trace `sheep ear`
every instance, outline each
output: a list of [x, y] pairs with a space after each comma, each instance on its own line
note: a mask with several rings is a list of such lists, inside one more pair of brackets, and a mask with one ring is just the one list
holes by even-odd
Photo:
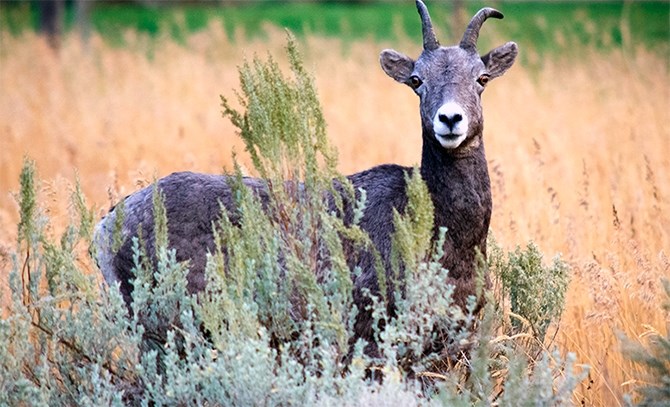
[[414, 70], [415, 61], [409, 57], [394, 50], [386, 49], [380, 53], [380, 63], [382, 68], [386, 74], [395, 80], [401, 83], [406, 83]]
[[481, 57], [482, 61], [492, 79], [503, 75], [513, 64], [518, 54], [518, 47], [516, 43], [512, 42], [507, 43], [494, 49], [487, 54]]

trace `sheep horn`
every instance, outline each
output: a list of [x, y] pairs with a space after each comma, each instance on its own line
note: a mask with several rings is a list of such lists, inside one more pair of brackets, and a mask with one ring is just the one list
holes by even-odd
[[417, 9], [421, 18], [422, 25], [423, 41], [423, 48], [428, 51], [431, 51], [439, 48], [439, 43], [436, 38], [433, 30], [430, 16], [428, 11], [424, 3], [420, 0], [416, 0]]
[[477, 12], [468, 25], [460, 43], [460, 48], [467, 50], [476, 50], [476, 45], [480, 30], [485, 20], [491, 17], [499, 19], [503, 19], [503, 14], [497, 10], [490, 8], [484, 8]]

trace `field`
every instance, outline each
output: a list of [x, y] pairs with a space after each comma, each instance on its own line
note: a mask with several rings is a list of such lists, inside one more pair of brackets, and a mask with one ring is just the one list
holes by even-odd
[[[622, 24], [623, 42], [603, 49], [588, 43], [546, 56], [529, 44], [519, 43], [526, 63], [515, 65], [507, 75], [492, 82], [483, 99], [486, 120], [485, 139], [494, 193], [493, 236], [507, 249], [534, 241], [548, 259], [558, 253], [570, 264], [572, 277], [565, 310], [554, 343], [561, 352], [575, 352], [578, 362], [592, 366], [589, 377], [574, 395], [574, 402], [600, 406], [623, 405], [623, 396], [644, 382], [646, 371], [621, 354], [620, 332], [643, 344], [654, 331], [667, 336], [670, 321], [659, 305], [664, 300], [660, 279], [670, 277], [670, 73], [667, 42], [642, 43], [631, 40]], [[89, 202], [100, 216], [119, 198], [173, 171], [185, 170], [218, 173], [231, 168], [231, 151], [236, 151], [245, 163], [243, 148], [230, 123], [221, 117], [219, 95], [233, 99], [238, 83], [237, 67], [245, 57], [269, 52], [283, 63], [284, 32], [273, 26], [265, 26], [263, 39], [238, 31], [233, 42], [223, 26], [212, 22], [202, 31], [186, 35], [180, 43], [127, 30], [123, 35], [124, 47], [112, 46], [95, 32], [85, 46], [75, 34], [66, 36], [58, 53], [51, 50], [44, 39], [27, 31], [18, 36], [3, 35], [0, 44], [0, 245], [1, 285], [5, 288], [18, 218], [13, 192], [17, 191], [23, 157], [35, 159], [54, 234], [69, 220], [68, 195], [77, 176]], [[315, 77], [326, 116], [330, 140], [339, 150], [340, 171], [347, 174], [386, 162], [417, 164], [421, 150], [417, 101], [410, 90], [394, 83], [377, 65], [379, 50], [390, 47], [415, 55], [419, 50], [413, 30], [410, 38], [401, 32], [393, 41], [374, 39], [344, 41], [327, 35], [302, 36], [301, 49]], [[481, 36], [485, 45], [516, 39], [495, 29], [504, 22], [488, 23]], [[572, 41], [556, 34], [555, 41]]]

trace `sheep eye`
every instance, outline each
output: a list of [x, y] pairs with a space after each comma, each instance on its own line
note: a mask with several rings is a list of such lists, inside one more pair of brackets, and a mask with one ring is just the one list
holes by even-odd
[[414, 89], [418, 88], [423, 83], [421, 79], [418, 76], [414, 75], [410, 77], [408, 81], [408, 84]]
[[488, 83], [490, 79], [490, 75], [487, 74], [483, 74], [478, 77], [477, 82], [479, 85], [484, 86]]

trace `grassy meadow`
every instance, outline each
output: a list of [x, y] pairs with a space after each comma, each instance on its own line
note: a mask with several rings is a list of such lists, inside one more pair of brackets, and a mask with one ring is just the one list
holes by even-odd
[[[565, 311], [552, 344], [562, 352], [576, 352], [578, 362], [592, 366], [589, 376], [574, 395], [574, 402], [600, 406], [623, 406], [623, 396], [645, 382], [645, 370], [622, 355], [619, 333], [644, 344], [654, 332], [667, 335], [670, 322], [660, 306], [663, 296], [660, 279], [670, 277], [670, 77], [667, 41], [650, 45], [623, 38], [622, 45], [601, 49], [585, 44], [564, 53], [539, 54], [530, 37], [519, 39], [501, 34], [505, 22], [488, 22], [482, 32], [483, 43], [494, 44], [517, 39], [525, 62], [490, 84], [484, 95], [485, 139], [493, 188], [494, 209], [491, 230], [496, 239], [506, 250], [533, 240], [548, 259], [559, 253], [570, 265], [572, 278]], [[185, 36], [181, 43], [132, 31], [123, 32], [124, 47], [111, 44], [94, 31], [85, 45], [75, 33], [65, 36], [57, 53], [41, 37], [28, 31], [16, 36], [4, 32], [0, 41], [0, 226], [0, 283], [5, 292], [18, 219], [15, 197], [24, 156], [35, 160], [41, 181], [40, 190], [56, 235], [70, 217], [68, 197], [77, 176], [88, 201], [100, 216], [119, 199], [160, 176], [183, 170], [218, 173], [231, 168], [233, 150], [245, 162], [243, 147], [231, 124], [221, 117], [220, 94], [234, 100], [241, 60], [269, 52], [283, 63], [285, 35], [282, 29], [265, 25], [262, 39], [238, 30], [233, 41], [224, 26], [212, 22], [202, 30]], [[401, 33], [392, 41], [381, 39], [341, 40], [333, 36], [307, 35], [300, 40], [302, 52], [315, 77], [333, 145], [339, 150], [339, 169], [346, 174], [389, 161], [411, 166], [419, 161], [421, 149], [417, 96], [385, 75], [378, 65], [379, 50], [389, 47], [417, 56], [418, 19], [407, 35]], [[570, 41], [557, 34], [556, 41]], [[405, 11], [414, 18], [412, 6]]]

